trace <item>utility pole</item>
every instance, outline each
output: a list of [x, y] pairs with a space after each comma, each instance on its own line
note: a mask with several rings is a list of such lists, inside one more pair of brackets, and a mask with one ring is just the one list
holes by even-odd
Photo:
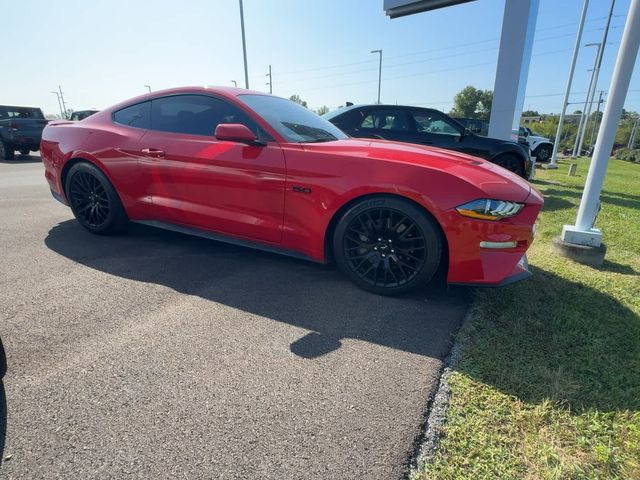
[[144, 85], [148, 90], [149, 93], [151, 93], [151, 86], [149, 85]]
[[245, 30], [244, 23], [243, 4], [243, 0], [239, 0], [240, 15], [241, 23], [242, 42], [243, 50], [244, 67], [245, 83], [245, 89], [249, 89], [248, 69], [247, 64], [247, 54], [246, 49]]
[[562, 131], [567, 107], [569, 104], [569, 99], [574, 72], [581, 41], [586, 15], [588, 8], [589, 0], [584, 0], [584, 2], [575, 43], [572, 60], [567, 81], [562, 111], [560, 116], [551, 160], [547, 167], [549, 169], [557, 169], [557, 153], [559, 148], [562, 135]]
[[266, 84], [269, 85], [269, 93], [272, 94], [272, 72], [271, 65], [269, 65], [269, 72], [265, 75], [269, 77], [269, 82]]
[[380, 104], [381, 92], [381, 79], [382, 59], [382, 52], [384, 52], [380, 49], [376, 50], [371, 51], [371, 53], [378, 53], [379, 55], [379, 68], [378, 83], [378, 87], [377, 104]]
[[[575, 158], [581, 154], [578, 148], [579, 144], [582, 145], [580, 140], [582, 132], [586, 122], [585, 122], [587, 107], [594, 82], [595, 75], [597, 62], [599, 54], [597, 52], [594, 62], [594, 66], [591, 71], [591, 75], [585, 103], [582, 110], [574, 144], [574, 148], [572, 154], [572, 158]], [[597, 46], [599, 52], [601, 48], [601, 43], [590, 43], [585, 45], [585, 47]]]
[[578, 146], [578, 152], [581, 152], [587, 128], [588, 119], [590, 114], [596, 91], [598, 79], [608, 35], [611, 20], [615, 4], [615, 0], [612, 0], [604, 32], [602, 41], [598, 50], [598, 54], [593, 79], [593, 84], [592, 89], [589, 95], [589, 102], [587, 106], [584, 128], [583, 129], [580, 136], [580, 140]]
[[603, 102], [602, 98], [605, 92], [601, 90], [599, 93], [599, 97], [597, 107], [596, 115], [594, 119], [591, 131], [590, 138], [589, 142], [590, 150], [592, 150], [594, 143], [594, 137], [596, 129], [599, 123], [600, 117], [600, 107], [602, 102]]
[[60, 100], [60, 95], [58, 91], [52, 91], [51, 93], [55, 94], [57, 98], [58, 103], [61, 116], [62, 119], [65, 119], [65, 115], [63, 111], [62, 104]]
[[61, 88], [60, 84], [59, 87], [60, 97], [64, 111], [63, 118], [66, 119], [67, 117], [67, 108], [64, 99], [63, 93], [61, 89]]

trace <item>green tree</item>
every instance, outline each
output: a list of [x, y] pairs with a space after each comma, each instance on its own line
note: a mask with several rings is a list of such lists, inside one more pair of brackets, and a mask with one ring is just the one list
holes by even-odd
[[525, 117], [527, 117], [540, 116], [539, 112], [534, 110], [526, 110], [522, 112], [522, 116]]
[[320, 116], [321, 116], [330, 111], [329, 107], [325, 105], [326, 106], [322, 106], [316, 110], [316, 113]]
[[301, 99], [299, 95], [295, 94], [291, 96], [290, 95], [289, 100], [290, 100], [301, 105], [306, 108], [308, 108], [307, 102]]
[[491, 90], [485, 90], [477, 89], [472, 86], [467, 86], [454, 96], [454, 105], [449, 114], [455, 117], [481, 119], [488, 120], [490, 116], [493, 93]]

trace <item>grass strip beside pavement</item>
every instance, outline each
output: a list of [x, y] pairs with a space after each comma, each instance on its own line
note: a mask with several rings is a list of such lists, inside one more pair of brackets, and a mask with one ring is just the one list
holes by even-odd
[[608, 247], [604, 266], [594, 268], [575, 263], [550, 252], [551, 239], [560, 233], [563, 224], [573, 224], [589, 164], [588, 159], [573, 159], [578, 164], [577, 177], [567, 177], [568, 161], [560, 161], [558, 170], [538, 170], [535, 184], [545, 196], [545, 205], [538, 224], [538, 236], [528, 254], [534, 278], [504, 288], [477, 290], [470, 320], [459, 333], [461, 358], [449, 380], [452, 394], [440, 447], [432, 461], [420, 468], [414, 479], [640, 479], [640, 166], [611, 158], [602, 196], [602, 209], [596, 222]]

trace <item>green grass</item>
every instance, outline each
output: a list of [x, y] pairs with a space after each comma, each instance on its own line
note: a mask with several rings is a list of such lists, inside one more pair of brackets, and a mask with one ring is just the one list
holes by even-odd
[[450, 379], [452, 394], [442, 441], [437, 455], [414, 476], [419, 479], [640, 479], [640, 165], [611, 159], [602, 196], [602, 208], [596, 223], [603, 231], [608, 250], [603, 267], [593, 268], [575, 263], [550, 252], [550, 241], [560, 233], [563, 224], [573, 224], [588, 168], [588, 159], [578, 159], [577, 177], [567, 177], [568, 162], [561, 161], [558, 170], [538, 170], [535, 184], [545, 195], [545, 206], [539, 220], [538, 236], [529, 252], [534, 278], [505, 288], [476, 291], [471, 319], [460, 332], [461, 358]]

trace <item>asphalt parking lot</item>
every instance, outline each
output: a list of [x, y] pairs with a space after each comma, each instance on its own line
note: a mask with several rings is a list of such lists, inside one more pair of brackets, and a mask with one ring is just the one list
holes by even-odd
[[119, 237], [97, 237], [85, 232], [73, 219], [70, 210], [51, 198], [38, 156], [0, 162], [0, 333], [7, 351], [10, 371], [5, 379], [6, 410], [0, 414], [1, 478], [166, 478], [283, 479], [401, 478], [421, 428], [428, 398], [434, 390], [442, 360], [467, 307], [467, 291], [440, 287], [423, 294], [400, 298], [381, 298], [355, 288], [334, 268], [136, 225]]

